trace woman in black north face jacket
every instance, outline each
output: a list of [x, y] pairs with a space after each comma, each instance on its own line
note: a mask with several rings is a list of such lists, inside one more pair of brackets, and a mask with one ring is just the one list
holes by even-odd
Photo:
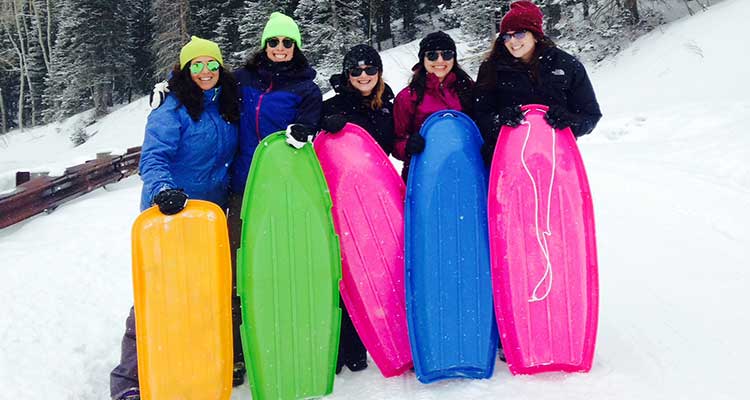
[[591, 132], [601, 117], [601, 112], [590, 81], [583, 65], [573, 56], [556, 47], [554, 43], [544, 35], [542, 28], [542, 11], [530, 1], [517, 1], [511, 5], [511, 9], [503, 18], [499, 35], [486, 59], [480, 67], [475, 89], [475, 118], [485, 140], [482, 153], [486, 163], [490, 163], [501, 125], [517, 126], [524, 118], [519, 105], [530, 104], [541, 104], [549, 106], [546, 118], [549, 124], [556, 129], [571, 128], [575, 136], [579, 137]]
[[376, 50], [368, 45], [358, 45], [351, 48], [344, 58], [343, 65], [343, 72], [332, 76], [329, 80], [337, 95], [323, 102], [320, 126], [324, 131], [334, 133], [339, 132], [347, 122], [357, 124], [368, 132], [376, 141], [388, 156], [392, 152], [395, 139], [392, 113], [394, 96], [391, 88], [382, 80], [382, 61]]
[[[368, 45], [358, 45], [350, 49], [343, 60], [343, 73], [331, 76], [330, 81], [337, 94], [324, 102], [320, 127], [329, 134], [338, 134], [347, 122], [357, 124], [368, 132], [376, 141], [388, 156], [392, 151], [395, 139], [392, 113], [393, 109], [393, 94], [390, 88], [382, 79], [382, 61], [376, 50]], [[342, 314], [340, 340], [336, 373], [338, 374], [345, 364], [351, 371], [360, 371], [367, 367], [366, 350], [353, 325], [342, 300], [341, 304]]]

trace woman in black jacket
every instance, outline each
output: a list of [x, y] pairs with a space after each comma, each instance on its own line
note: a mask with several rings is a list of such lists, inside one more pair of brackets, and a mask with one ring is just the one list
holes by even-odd
[[[382, 77], [382, 60], [375, 49], [363, 44], [352, 47], [343, 59], [343, 73], [331, 76], [330, 81], [337, 95], [324, 102], [320, 127], [330, 134], [338, 134], [347, 122], [357, 124], [368, 132], [376, 141], [388, 156], [392, 151], [395, 139], [393, 131], [393, 93]], [[340, 372], [345, 364], [351, 371], [360, 371], [367, 367], [366, 350], [354, 327], [342, 300], [341, 304], [342, 314], [340, 340], [336, 373]]]
[[357, 124], [368, 132], [388, 155], [392, 152], [395, 139], [393, 125], [393, 93], [390, 87], [382, 80], [382, 61], [377, 51], [368, 45], [363, 44], [352, 47], [343, 59], [343, 73], [331, 76], [330, 82], [337, 95], [323, 102], [320, 127], [330, 133], [338, 133], [347, 122]]
[[511, 4], [511, 9], [503, 18], [499, 35], [494, 43], [491, 51], [480, 67], [475, 89], [475, 118], [485, 140], [482, 153], [486, 163], [490, 164], [501, 125], [518, 126], [524, 118], [519, 106], [526, 104], [542, 104], [550, 107], [546, 115], [547, 122], [554, 128], [559, 129], [570, 127], [577, 138], [591, 132], [601, 117], [601, 112], [590, 81], [583, 65], [573, 56], [556, 47], [554, 43], [543, 34], [542, 23], [543, 16], [540, 9], [529, 1], [522, 0]]

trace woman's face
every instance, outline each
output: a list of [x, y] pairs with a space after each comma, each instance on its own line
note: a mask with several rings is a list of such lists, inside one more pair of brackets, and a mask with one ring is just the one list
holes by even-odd
[[284, 62], [293, 60], [294, 50], [296, 44], [293, 40], [283, 36], [277, 36], [267, 40], [265, 49], [267, 57], [274, 62]]
[[526, 63], [530, 62], [534, 52], [536, 44], [536, 40], [533, 34], [527, 31], [510, 31], [501, 35], [501, 39], [503, 40], [505, 46], [511, 55], [516, 58], [521, 60]]
[[208, 56], [201, 56], [195, 58], [190, 61], [190, 71], [192, 80], [204, 91], [212, 89], [218, 83], [220, 71], [219, 71], [220, 63], [212, 57]]
[[455, 63], [455, 52], [451, 50], [437, 50], [426, 52], [423, 60], [427, 73], [431, 73], [436, 75], [438, 79], [442, 82], [445, 77], [450, 73]]
[[353, 67], [353, 68], [349, 70], [349, 81], [352, 87], [359, 91], [364, 96], [369, 96], [377, 84], [379, 79], [379, 70], [377, 66], [364, 65], [364, 66]]

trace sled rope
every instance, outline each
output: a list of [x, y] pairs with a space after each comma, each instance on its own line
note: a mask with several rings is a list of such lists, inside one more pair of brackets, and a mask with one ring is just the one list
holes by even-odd
[[[554, 128], [551, 129], [552, 137], [552, 169], [547, 199], [546, 216], [546, 226], [544, 230], [540, 232], [539, 211], [539, 204], [540, 200], [539, 193], [536, 182], [528, 166], [525, 161], [524, 156], [531, 131], [531, 122], [525, 121], [521, 123], [527, 126], [527, 131], [521, 152], [521, 161], [525, 170], [531, 181], [534, 193], [535, 207], [535, 211], [534, 215], [535, 221], [535, 229], [537, 241], [546, 263], [545, 273], [536, 285], [528, 302], [535, 302], [545, 300], [550, 293], [552, 286], [552, 267], [547, 240], [547, 237], [551, 236], [550, 219], [551, 209], [552, 191], [556, 169], [556, 136]], [[539, 297], [538, 292], [545, 281], [547, 281], [547, 286], [543, 295]]]

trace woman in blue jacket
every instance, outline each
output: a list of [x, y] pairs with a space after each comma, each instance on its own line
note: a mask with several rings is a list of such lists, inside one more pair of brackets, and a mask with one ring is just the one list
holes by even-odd
[[[245, 186], [254, 152], [261, 140], [272, 133], [289, 129], [290, 134], [299, 142], [304, 142], [316, 134], [322, 106], [322, 93], [313, 81], [317, 73], [309, 64], [301, 50], [301, 36], [298, 26], [290, 17], [275, 11], [270, 17], [262, 33], [261, 48], [243, 67], [235, 71], [241, 99], [241, 116], [239, 124], [239, 147], [233, 164], [228, 209], [228, 219], [232, 264], [236, 271], [236, 255], [241, 236], [241, 221], [240, 217]], [[245, 376], [239, 376], [243, 371], [235, 370], [235, 384], [241, 383]], [[233, 310], [240, 310], [239, 297], [233, 299]], [[234, 351], [241, 355], [241, 348]]]
[[[184, 208], [188, 198], [211, 201], [223, 208], [227, 206], [230, 177], [230, 168], [237, 149], [237, 126], [240, 116], [236, 82], [231, 73], [223, 70], [223, 59], [218, 46], [213, 42], [193, 36], [191, 41], [181, 49], [179, 62], [174, 68], [169, 84], [171, 91], [161, 107], [151, 112], [148, 118], [139, 168], [143, 184], [140, 209], [144, 210], [155, 204], [163, 214], [176, 214]], [[129, 400], [140, 399], [137, 369], [137, 356], [133, 308], [131, 308], [122, 342], [121, 363], [111, 372], [110, 381], [112, 399]]]

